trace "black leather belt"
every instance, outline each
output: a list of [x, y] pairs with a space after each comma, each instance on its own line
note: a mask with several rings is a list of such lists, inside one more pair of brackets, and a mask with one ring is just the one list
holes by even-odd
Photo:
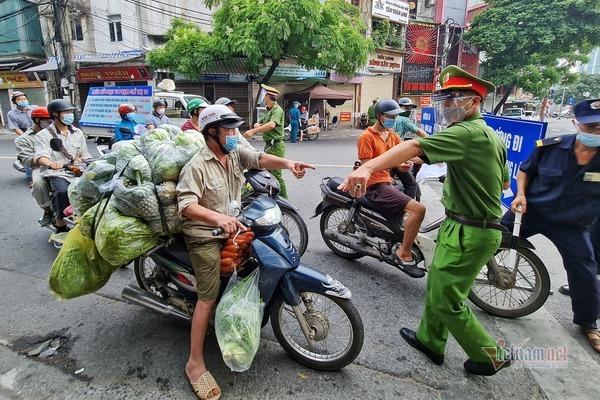
[[504, 232], [508, 231], [506, 227], [500, 223], [500, 220], [477, 220], [466, 217], [452, 212], [446, 209], [445, 213], [448, 218], [452, 220], [460, 223], [464, 225], [476, 227], [486, 229], [495, 229]]

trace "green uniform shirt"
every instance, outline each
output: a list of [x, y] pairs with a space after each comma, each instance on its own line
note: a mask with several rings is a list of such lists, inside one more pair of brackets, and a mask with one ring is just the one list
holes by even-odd
[[263, 133], [263, 140], [267, 141], [276, 140], [283, 140], [284, 136], [284, 112], [282, 108], [277, 104], [269, 110], [266, 110], [261, 117], [259, 123], [263, 124], [267, 123], [271, 121], [275, 122], [276, 126], [275, 128], [269, 131]]
[[500, 198], [503, 184], [508, 178], [506, 147], [504, 143], [485, 122], [478, 112], [466, 120], [455, 124], [444, 130], [430, 137], [416, 139], [427, 157], [431, 163], [447, 162], [447, 178], [443, 190], [442, 203], [449, 211], [475, 219], [498, 219], [502, 215]]
[[375, 103], [368, 108], [368, 111], [369, 125], [373, 126], [376, 122], [377, 121], [375, 111]]

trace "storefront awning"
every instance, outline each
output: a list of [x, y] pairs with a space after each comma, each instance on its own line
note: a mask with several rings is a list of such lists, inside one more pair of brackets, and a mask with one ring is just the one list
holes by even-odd
[[58, 68], [56, 57], [50, 57], [46, 63], [26, 69], [22, 72], [40, 72], [57, 70]]
[[136, 51], [131, 51], [111, 53], [100, 53], [94, 54], [76, 55], [73, 60], [77, 63], [83, 63], [106, 64], [114, 64], [134, 59], [143, 56], [143, 53], [140, 51], [134, 50]]

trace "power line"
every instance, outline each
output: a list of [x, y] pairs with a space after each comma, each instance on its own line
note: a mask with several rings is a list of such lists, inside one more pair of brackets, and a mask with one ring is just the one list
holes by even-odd
[[187, 8], [179, 6], [174, 5], [166, 4], [159, 0], [150, 0], [153, 2], [161, 4], [168, 7], [178, 8], [185, 11], [197, 13], [199, 14], [208, 16], [212, 18], [213, 14]]
[[159, 13], [167, 16], [183, 18], [184, 19], [193, 20], [193, 22], [200, 22], [208, 24], [212, 24], [212, 19], [210, 20], [203, 18], [191, 16], [187, 16], [182, 14], [161, 9], [157, 7], [145, 4], [140, 3], [134, 0], [124, 0], [127, 2], [145, 9]]

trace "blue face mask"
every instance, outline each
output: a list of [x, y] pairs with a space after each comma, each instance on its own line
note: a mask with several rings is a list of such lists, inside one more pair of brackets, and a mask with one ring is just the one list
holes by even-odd
[[16, 103], [18, 107], [23, 108], [25, 108], [29, 106], [29, 102], [26, 100], [22, 101], [20, 101]]
[[238, 137], [237, 135], [233, 136], [229, 135], [227, 136], [226, 137], [226, 141], [224, 146], [223, 147], [228, 153], [236, 150], [238, 143]]
[[126, 114], [127, 118], [131, 121], [134, 121], [134, 119], [136, 115], [136, 113], [132, 112], [134, 113], [128, 113]]
[[576, 137], [578, 141], [579, 141], [586, 146], [591, 147], [600, 147], [600, 134], [593, 134], [581, 132], [578, 132]]
[[394, 128], [395, 124], [395, 119], [393, 118], [389, 119], [384, 117], [383, 120], [382, 124], [385, 128], [390, 129]]
[[68, 113], [70, 114], [64, 114], [61, 118], [61, 122], [65, 125], [72, 125], [73, 123], [75, 118], [73, 113]]

